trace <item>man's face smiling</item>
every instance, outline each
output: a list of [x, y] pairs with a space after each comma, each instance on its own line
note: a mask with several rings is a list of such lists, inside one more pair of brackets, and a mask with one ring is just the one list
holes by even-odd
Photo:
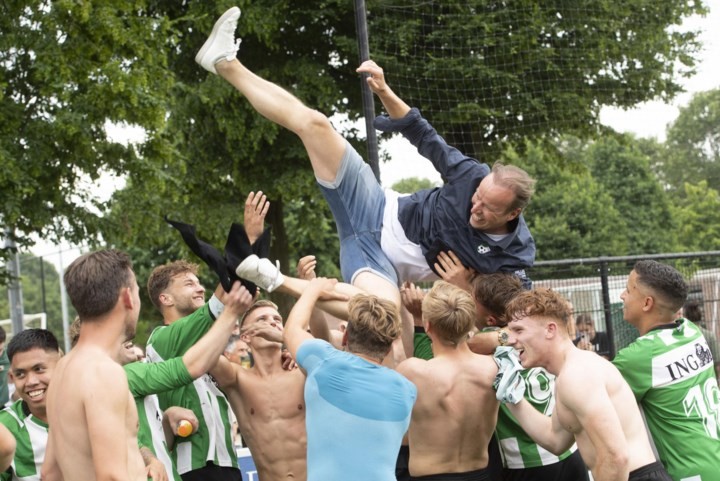
[[520, 215], [521, 209], [510, 209], [515, 199], [514, 193], [508, 188], [494, 182], [494, 174], [491, 173], [482, 180], [472, 197], [471, 212], [469, 223], [474, 228], [490, 234], [504, 234], [508, 232], [508, 223]]
[[39, 348], [33, 348], [28, 351], [15, 353], [11, 362], [10, 376], [20, 397], [26, 402], [32, 413], [42, 419], [46, 419], [46, 391], [54, 369], [59, 358], [59, 352], [52, 352]]
[[184, 272], [173, 277], [167, 289], [162, 295], [168, 296], [177, 310], [184, 316], [191, 314], [204, 305], [205, 301], [204, 293], [205, 289], [200, 282], [195, 274], [188, 272]]
[[507, 327], [509, 331], [509, 335], [508, 344], [517, 350], [522, 366], [526, 368], [542, 366], [543, 358], [543, 352], [542, 348], [544, 343], [546, 331], [544, 322], [531, 316], [521, 316], [508, 323]]

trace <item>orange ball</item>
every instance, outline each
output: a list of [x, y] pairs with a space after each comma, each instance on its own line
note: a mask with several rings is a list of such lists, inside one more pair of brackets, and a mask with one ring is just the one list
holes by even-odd
[[178, 436], [183, 437], [187, 437], [191, 435], [193, 431], [193, 429], [192, 425], [189, 421], [185, 420], [181, 420], [178, 424], [177, 431]]

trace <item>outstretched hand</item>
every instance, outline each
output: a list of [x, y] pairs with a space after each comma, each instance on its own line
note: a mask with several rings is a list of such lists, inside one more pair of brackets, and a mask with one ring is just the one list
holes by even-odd
[[327, 301], [335, 300], [340, 301], [345, 301], [350, 300], [348, 296], [337, 291], [335, 287], [338, 283], [337, 279], [333, 279], [321, 277], [316, 277], [310, 281], [306, 290], [317, 294], [317, 298], [320, 300]]
[[417, 320], [422, 318], [422, 302], [425, 295], [424, 291], [409, 281], [405, 281], [400, 289], [401, 299], [404, 306], [416, 321]]
[[385, 80], [383, 69], [371, 60], [366, 60], [357, 68], [356, 72], [367, 74], [366, 81], [371, 90], [377, 95], [381, 95], [387, 92], [389, 88]]
[[252, 192], [249, 193], [245, 203], [244, 214], [244, 227], [251, 245], [262, 235], [264, 228], [264, 221], [271, 204], [261, 190], [256, 193]]
[[[225, 307], [225, 310], [239, 317], [254, 303], [257, 293], [253, 296], [239, 281], [234, 282], [230, 292], [225, 292], [219, 293], [218, 297]], [[216, 290], [216, 296], [218, 293]]]
[[434, 265], [436, 271], [440, 276], [444, 280], [468, 292], [472, 293], [472, 288], [470, 282], [475, 273], [473, 269], [466, 268], [459, 259], [451, 250], [446, 253], [441, 251], [437, 257], [437, 261]]
[[298, 278], [306, 280], [310, 280], [316, 278], [315, 269], [317, 262], [316, 257], [312, 255], [308, 255], [303, 257], [299, 259], [297, 266], [297, 274]]

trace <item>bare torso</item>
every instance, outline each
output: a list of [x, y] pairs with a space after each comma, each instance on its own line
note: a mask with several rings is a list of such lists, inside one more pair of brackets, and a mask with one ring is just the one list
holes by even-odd
[[[53, 427], [48, 431], [53, 445], [53, 457], [66, 480], [96, 480], [98, 475], [97, 465], [101, 465], [115, 472], [113, 479], [146, 480], [145, 470], [137, 442], [138, 416], [135, 404], [127, 387], [127, 381], [123, 369], [101, 349], [78, 346], [60, 361], [55, 369], [48, 393], [47, 407], [49, 424]], [[116, 406], [122, 406], [121, 412], [117, 412]], [[107, 432], [103, 431], [102, 426], [107, 426]], [[125, 399], [116, 399], [122, 395]], [[108, 443], [109, 438], [115, 442]]]
[[[563, 401], [569, 390], [575, 389], [571, 381], [591, 375], [599, 389], [604, 389], [618, 417], [627, 442], [628, 466], [630, 471], [654, 462], [655, 458], [650, 447], [646, 430], [634, 396], [631, 390], [615, 367], [608, 361], [594, 353], [574, 350], [565, 362], [556, 379], [556, 404], [552, 419], [555, 426], [559, 423], [565, 430], [571, 432], [574, 436], [583, 459], [592, 472], [597, 462], [596, 449], [589, 435], [581, 425], [577, 417]], [[603, 391], [596, 393], [583, 393], [587, 396], [604, 396]]]
[[418, 397], [413, 409], [409, 431], [410, 459], [409, 469], [412, 476], [422, 476], [434, 474], [467, 472], [485, 468], [488, 463], [487, 446], [495, 428], [499, 404], [492, 388], [492, 383], [497, 372], [497, 366], [491, 357], [472, 354], [464, 343], [457, 348], [462, 350], [448, 356], [441, 354], [429, 361], [409, 359], [397, 369], [418, 387]]
[[291, 480], [304, 481], [306, 477], [306, 440], [304, 390], [305, 376], [298, 368], [287, 372], [279, 367], [272, 374], [263, 376], [256, 368], [246, 369], [236, 366], [237, 384], [225, 389], [226, 395], [237, 418], [241, 433], [251, 452], [257, 469], [260, 481], [280, 481]]

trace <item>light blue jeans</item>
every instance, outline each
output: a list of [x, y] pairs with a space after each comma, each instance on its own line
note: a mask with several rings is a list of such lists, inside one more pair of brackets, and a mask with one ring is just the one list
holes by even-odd
[[398, 277], [394, 267], [381, 248], [381, 235], [385, 197], [384, 191], [375, 178], [370, 166], [366, 163], [348, 142], [334, 183], [316, 179], [329, 205], [334, 217], [340, 242], [340, 263], [342, 276], [345, 282], [351, 283], [357, 274], [369, 271], [386, 279], [393, 284], [398, 285]]

